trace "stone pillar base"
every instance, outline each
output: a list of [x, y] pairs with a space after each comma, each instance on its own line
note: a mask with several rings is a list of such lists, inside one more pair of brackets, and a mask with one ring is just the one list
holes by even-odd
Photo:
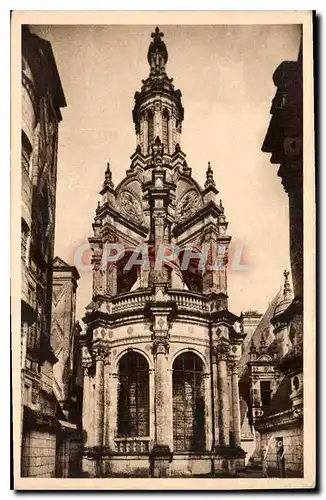
[[151, 453], [151, 477], [169, 477], [171, 471], [172, 453], [169, 446], [159, 445], [155, 445]]
[[221, 474], [229, 476], [234, 476], [238, 468], [242, 469], [245, 465], [245, 459], [246, 453], [241, 447], [234, 448], [226, 446], [216, 445], [214, 449], [213, 468], [214, 474]]
[[88, 457], [83, 456], [82, 459], [82, 476], [85, 477], [96, 477], [96, 462]]

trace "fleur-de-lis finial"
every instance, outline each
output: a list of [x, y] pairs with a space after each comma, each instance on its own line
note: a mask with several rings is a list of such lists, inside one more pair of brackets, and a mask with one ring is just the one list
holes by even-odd
[[160, 32], [159, 26], [158, 28], [157, 26], [155, 30], [151, 35], [151, 37], [155, 39], [159, 39], [164, 37], [164, 33]]

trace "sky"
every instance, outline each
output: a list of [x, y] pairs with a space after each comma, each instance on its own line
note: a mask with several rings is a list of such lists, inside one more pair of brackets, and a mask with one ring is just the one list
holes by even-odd
[[[263, 313], [281, 286], [283, 269], [290, 269], [288, 215], [288, 198], [277, 175], [278, 166], [270, 164], [270, 155], [262, 152], [261, 148], [270, 120], [270, 106], [276, 91], [271, 75], [283, 60], [297, 60], [300, 32], [298, 25], [225, 25], [203, 26], [161, 25], [169, 56], [166, 68], [169, 77], [173, 77], [175, 86], [181, 90], [185, 115], [182, 132], [181, 145], [194, 178], [203, 185], [208, 161], [211, 162], [217, 187], [229, 222], [228, 232], [232, 237], [228, 278], [229, 310], [236, 314], [249, 310], [257, 310]], [[147, 52], [154, 26], [126, 25], [63, 25], [31, 26], [31, 31], [51, 42], [68, 107], [61, 109], [63, 118], [59, 128], [58, 171], [56, 210], [55, 253], [72, 266], [75, 262], [76, 251], [93, 235], [92, 225], [107, 162], [110, 162], [115, 186], [122, 179], [130, 165], [130, 157], [135, 150], [136, 142], [132, 113], [135, 91], [140, 90], [142, 80], [148, 76]], [[81, 319], [92, 296], [92, 273], [90, 269], [79, 271], [81, 276], [77, 293], [77, 318]], [[237, 263], [235, 248], [241, 253], [242, 269], [232, 269], [231, 262]]]

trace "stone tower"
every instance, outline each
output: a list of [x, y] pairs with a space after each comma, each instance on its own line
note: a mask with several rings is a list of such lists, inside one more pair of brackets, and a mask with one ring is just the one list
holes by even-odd
[[133, 114], [137, 143], [124, 179], [114, 188], [111, 171], [108, 163], [93, 224], [94, 235], [89, 239], [93, 252], [93, 297], [86, 309], [84, 320], [86, 327], [80, 337], [84, 371], [83, 420], [84, 445], [83, 460], [84, 473], [90, 476], [112, 476], [134, 475], [159, 477], [185, 475], [229, 474], [243, 461], [244, 453], [241, 448], [239, 395], [237, 370], [244, 336], [234, 324], [240, 319], [228, 310], [227, 270], [227, 252], [231, 237], [227, 233], [228, 224], [215, 182], [212, 167], [209, 162], [203, 189], [193, 178], [181, 145], [181, 127], [184, 116], [180, 93], [166, 73], [168, 54], [162, 33], [156, 27], [147, 55], [150, 68], [149, 76], [135, 95]]

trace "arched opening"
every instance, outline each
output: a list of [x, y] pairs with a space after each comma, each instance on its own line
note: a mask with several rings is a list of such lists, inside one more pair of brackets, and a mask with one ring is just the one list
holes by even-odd
[[[118, 260], [117, 265], [117, 294], [125, 293], [135, 289], [139, 288], [140, 270], [140, 265], [135, 263], [131, 266], [128, 266], [129, 259], [133, 256], [131, 251], [127, 251], [122, 258]], [[141, 257], [139, 255], [139, 260]]]
[[154, 115], [152, 111], [150, 110], [147, 115], [148, 125], [148, 149], [154, 142]]
[[182, 275], [183, 280], [186, 285], [187, 289], [194, 292], [202, 293], [203, 285], [203, 272], [201, 268], [201, 264], [202, 258], [200, 252], [196, 250], [182, 250], [179, 255], [179, 261], [181, 269]]
[[145, 437], [149, 436], [149, 370], [148, 363], [144, 356], [136, 352], [128, 352], [120, 359], [118, 370], [119, 385], [118, 398], [118, 437]]
[[203, 364], [200, 358], [195, 354], [191, 352], [180, 354], [173, 363], [173, 436], [174, 452], [180, 451], [199, 452], [205, 450], [205, 414]]
[[168, 151], [169, 143], [169, 129], [168, 131], [169, 114], [167, 110], [168, 109], [164, 109], [162, 116], [162, 142], [166, 151]]

